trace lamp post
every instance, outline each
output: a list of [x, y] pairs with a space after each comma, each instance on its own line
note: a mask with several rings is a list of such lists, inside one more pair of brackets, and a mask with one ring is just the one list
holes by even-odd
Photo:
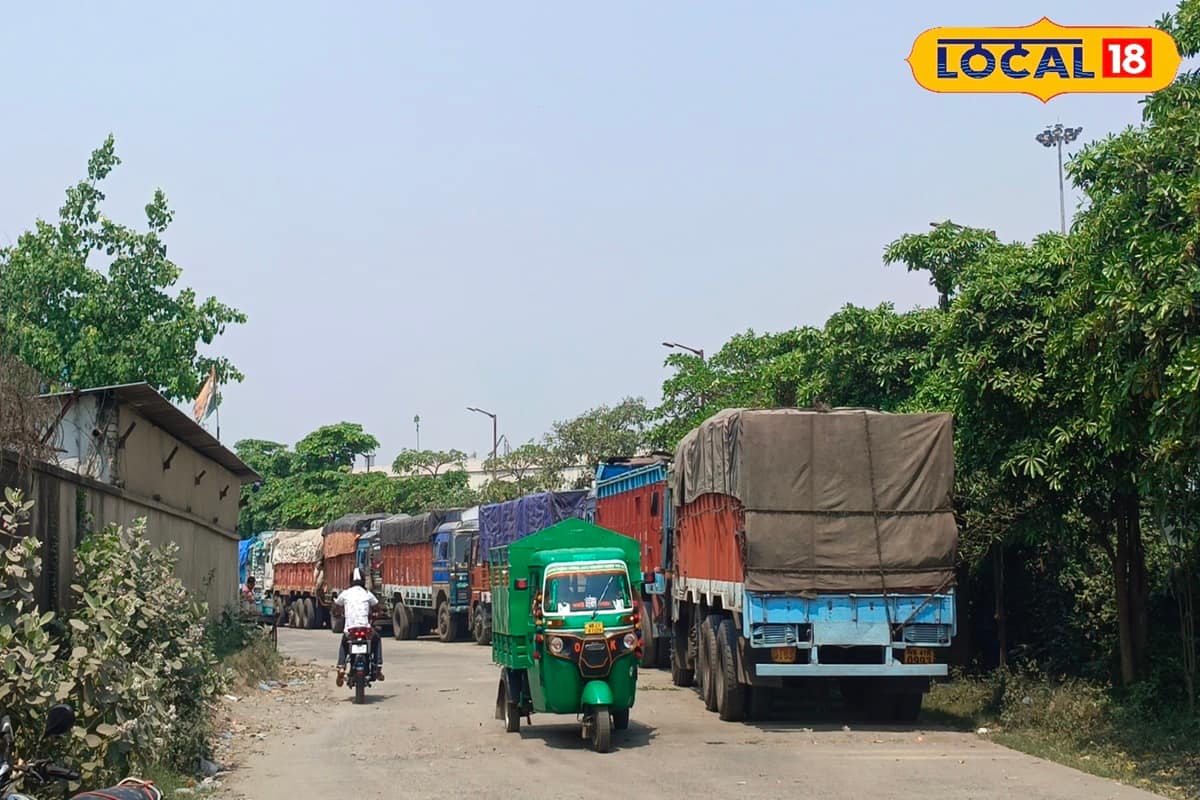
[[1065, 235], [1067, 231], [1065, 213], [1065, 194], [1063, 172], [1063, 145], [1073, 143], [1082, 131], [1081, 127], [1070, 128], [1058, 123], [1053, 126], [1049, 126], [1035, 137], [1038, 142], [1047, 148], [1056, 147], [1058, 158], [1058, 172], [1060, 203], [1060, 218], [1061, 232]]
[[420, 419], [419, 415], [414, 415], [413, 421], [415, 425], [416, 431], [416, 450], [420, 451], [420, 442], [419, 438], [420, 430]]
[[[705, 355], [703, 349], [695, 348], [675, 342], [669, 342], [665, 341], [661, 344], [668, 349], [678, 349], [685, 350], [699, 357], [703, 364], [705, 361]], [[704, 392], [700, 391], [697, 396], [702, 411], [706, 404], [706, 398]]]
[[482, 414], [491, 418], [493, 430], [492, 465], [492, 480], [496, 481], [496, 463], [498, 443], [497, 415], [491, 412], [475, 407], [467, 407], [468, 411]]

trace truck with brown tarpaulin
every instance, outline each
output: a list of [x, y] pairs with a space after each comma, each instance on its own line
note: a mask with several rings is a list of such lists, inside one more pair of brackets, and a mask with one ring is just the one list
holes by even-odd
[[932, 678], [947, 675], [949, 647], [957, 631], [954, 576], [958, 531], [951, 504], [954, 460], [952, 418], [947, 414], [894, 414], [862, 409], [730, 409], [715, 415], [687, 434], [676, 448], [668, 480], [668, 517], [664, 530], [666, 590], [671, 600], [671, 672], [676, 686], [698, 685], [705, 706], [728, 721], [769, 714], [773, 690], [831, 680], [848, 703], [870, 715], [898, 721], [915, 721]]

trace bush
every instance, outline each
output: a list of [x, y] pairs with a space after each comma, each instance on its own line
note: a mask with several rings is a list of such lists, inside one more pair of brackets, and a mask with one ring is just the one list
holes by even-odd
[[174, 574], [176, 546], [154, 547], [146, 540], [142, 523], [130, 528], [111, 526], [90, 535], [77, 550], [73, 606], [58, 642], [48, 631], [55, 614], [39, 611], [33, 596], [33, 583], [40, 573], [39, 544], [35, 538], [16, 539], [17, 530], [30, 506], [11, 490], [0, 507], [0, 544], [4, 569], [0, 579], [0, 701], [18, 726], [20, 753], [31, 756], [49, 705], [68, 701], [76, 710], [77, 726], [52, 754], [78, 766], [87, 784], [113, 779], [130, 770], [144, 770], [159, 763], [192, 773], [205, 750], [213, 701], [228, 679], [220, 667], [204, 604], [196, 602]]

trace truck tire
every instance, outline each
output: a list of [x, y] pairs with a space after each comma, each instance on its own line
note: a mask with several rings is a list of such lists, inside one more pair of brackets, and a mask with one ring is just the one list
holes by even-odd
[[885, 696], [890, 702], [891, 719], [896, 722], [905, 723], [911, 723], [916, 722], [919, 716], [923, 699], [923, 692], [907, 692]]
[[724, 721], [741, 721], [745, 720], [746, 696], [746, 688], [739, 680], [737, 668], [737, 643], [738, 635], [733, 620], [727, 617], [722, 619], [716, 632], [717, 650], [717, 658], [714, 663], [716, 675], [717, 708], [720, 719]]
[[710, 614], [701, 623], [699, 631], [699, 656], [697, 670], [697, 681], [706, 710], [717, 711], [717, 684], [720, 678], [720, 669], [716, 630], [721, 620], [720, 615]]
[[687, 645], [686, 641], [680, 642], [679, 637], [675, 635], [669, 639], [669, 656], [672, 684], [679, 687], [691, 687], [695, 681], [695, 671], [684, 666], [686, 658], [686, 651]]
[[451, 614], [449, 605], [446, 601], [438, 606], [437, 617], [437, 632], [440, 641], [444, 643], [453, 642], [457, 638], [458, 628], [453, 614]]
[[305, 629], [311, 629], [316, 627], [316, 610], [311, 598], [306, 598], [303, 600], [302, 621], [301, 627]]
[[343, 634], [345, 627], [345, 619], [344, 615], [334, 615], [331, 620], [330, 628], [333, 634]]
[[629, 725], [630, 715], [630, 708], [614, 708], [611, 710], [612, 716], [613, 726], [615, 730], [627, 730]]
[[301, 614], [303, 605], [300, 599], [294, 599], [289, 607], [289, 617], [288, 626], [291, 628], [301, 628]]
[[405, 605], [401, 604], [396, 607], [394, 614], [394, 638], [401, 640], [410, 640], [412, 638], [412, 631], [413, 623], [410, 611]]
[[643, 655], [641, 661], [642, 668], [653, 668], [657, 667], [658, 655], [658, 640], [651, 636], [647, 636], [643, 631]]
[[476, 643], [482, 646], [489, 643], [485, 638], [485, 633], [482, 609], [479, 605], [475, 607], [472, 617], [472, 635]]

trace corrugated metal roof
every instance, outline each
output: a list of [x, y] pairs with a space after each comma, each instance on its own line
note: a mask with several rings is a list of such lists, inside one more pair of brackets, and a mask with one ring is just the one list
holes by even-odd
[[245, 483], [261, 480], [260, 476], [234, 453], [147, 383], [137, 383], [75, 390], [41, 395], [42, 398], [63, 400], [70, 397], [109, 394], [120, 403], [136, 410], [140, 415], [189, 447], [226, 468]]

